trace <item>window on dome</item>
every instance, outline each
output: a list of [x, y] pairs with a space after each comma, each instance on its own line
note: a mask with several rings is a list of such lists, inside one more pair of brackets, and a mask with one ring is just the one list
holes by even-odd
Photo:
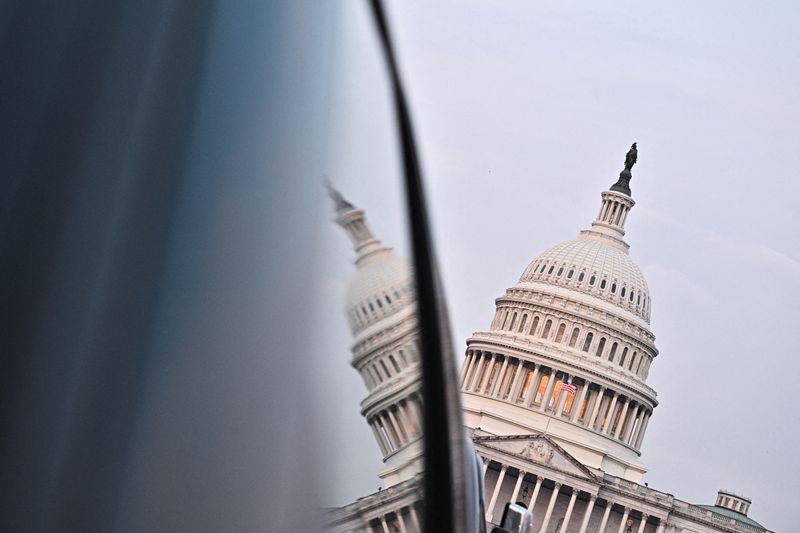
[[596, 279], [594, 275], [592, 275], [589, 280], [589, 284], [590, 286], [594, 286]]
[[539, 317], [537, 315], [535, 318], [534, 316], [532, 323], [529, 333], [531, 336], [535, 335], [538, 325], [539, 321]]
[[526, 325], [528, 316], [527, 314], [523, 314], [518, 331], [519, 333], [523, 333]]
[[636, 364], [636, 368], [635, 373], [638, 375], [640, 371], [644, 357], [640, 357], [637, 366]]
[[399, 353], [398, 351], [401, 361], [402, 359], [403, 364], [407, 366], [408, 365], [408, 361], [403, 350], [399, 350]]
[[569, 342], [569, 347], [575, 347], [580, 331], [580, 329], [576, 327], [575, 327], [572, 332]]
[[628, 347], [624, 347], [618, 364], [621, 366], [623, 366], [625, 362], [628, 351]]
[[566, 325], [562, 323], [559, 327], [556, 335], [555, 342], [558, 343], [562, 342], [564, 336]]
[[509, 311], [506, 310], [505, 313], [502, 324], [501, 329], [504, 330], [506, 329], [507, 322], [509, 317]]
[[399, 295], [398, 291], [394, 291], [394, 295], [395, 299], [400, 299], [400, 293]]
[[563, 273], [564, 270], [563, 267], [560, 267], [557, 273], [557, 276], [560, 277]]
[[605, 289], [606, 285], [606, 280], [607, 279], [603, 278], [600, 283], [600, 289]]
[[548, 275], [551, 275], [553, 272], [555, 268], [555, 266], [551, 266], [548, 271]]
[[610, 352], [608, 357], [608, 361], [612, 361], [613, 362], [616, 351], [618, 346], [618, 342], [614, 342], [611, 347]]
[[546, 264], [543, 264], [540, 270], [539, 271], [540, 274], [544, 272], [546, 268]]
[[518, 313], [514, 312], [512, 318], [509, 328], [510, 331], [513, 331], [516, 323], [517, 318], [517, 314]]
[[572, 269], [571, 268], [567, 274], [567, 278], [571, 280], [574, 274], [574, 270]]
[[640, 306], [641, 304], [641, 294], [640, 292], [637, 296], [637, 306]]
[[631, 291], [629, 297], [630, 302], [633, 302], [634, 300], [634, 291]]
[[586, 337], [585, 340], [582, 350], [585, 352], [588, 352], [592, 342], [593, 337], [593, 333], [589, 332]]
[[626, 288], [624, 287], [622, 287], [621, 292], [621, 298], [625, 298], [626, 294]]
[[606, 341], [606, 337], [601, 337], [596, 351], [596, 355], [597, 357], [601, 357], [605, 346]]
[[610, 290], [612, 294], [615, 294], [617, 289], [617, 287], [616, 283], [612, 283], [611, 288]]
[[391, 300], [389, 295], [385, 295], [385, 299], [387, 304], [391, 304]]
[[396, 372], [399, 373], [401, 369], [396, 360], [394, 356], [390, 354], [389, 357], [389, 359], [393, 366]]
[[379, 308], [382, 308], [382, 304], [379, 298], [378, 300], [377, 298], [376, 302]]
[[384, 372], [387, 377], [391, 377], [392, 374], [390, 372], [388, 368], [383, 360], [381, 360], [380, 363], [381, 366], [384, 371]]
[[631, 358], [628, 366], [628, 370], [631, 370], [635, 361], [636, 361], [637, 356], [637, 352], [633, 352], [633, 354]]
[[363, 305], [361, 308], [362, 313], [365, 318], [367, 317], [367, 312], [365, 307]]
[[552, 324], [552, 320], [547, 320], [544, 327], [541, 337], [545, 339], [547, 339], [549, 335]]
[[583, 282], [585, 275], [585, 273], [581, 272], [578, 277], [578, 282]]

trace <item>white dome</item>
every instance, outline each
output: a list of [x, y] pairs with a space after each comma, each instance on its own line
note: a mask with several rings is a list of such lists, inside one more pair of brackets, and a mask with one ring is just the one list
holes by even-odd
[[642, 272], [631, 258], [625, 248], [600, 236], [595, 236], [587, 232], [574, 240], [565, 241], [550, 248], [533, 260], [525, 270], [519, 282], [536, 282], [569, 288], [611, 303], [637, 315], [649, 323], [650, 311], [650, 299], [648, 287]]
[[346, 297], [346, 308], [349, 320], [354, 331], [363, 329], [375, 322], [400, 310], [413, 300], [413, 279], [411, 265], [407, 260], [398, 256], [388, 249], [383, 249], [362, 263], [351, 281]]

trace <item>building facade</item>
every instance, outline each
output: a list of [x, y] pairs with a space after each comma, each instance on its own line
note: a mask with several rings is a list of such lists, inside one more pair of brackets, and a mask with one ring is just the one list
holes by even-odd
[[[601, 205], [594, 222], [575, 239], [556, 244], [529, 263], [517, 283], [496, 300], [496, 312], [488, 330], [470, 336], [460, 376], [465, 423], [484, 464], [487, 525], [497, 524], [506, 501], [520, 502], [533, 512], [536, 533], [614, 532], [619, 533], [761, 533], [769, 531], [747, 516], [751, 500], [728, 491], [720, 491], [713, 505], [694, 505], [641, 483], [645, 469], [640, 450], [657, 402], [657, 392], [647, 385], [648, 372], [658, 354], [650, 324], [651, 297], [643, 274], [631, 257], [624, 236], [628, 216], [634, 205], [629, 185], [637, 151], [634, 144], [618, 181], [601, 195]], [[329, 513], [332, 531], [406, 532], [418, 530], [419, 509], [417, 483], [422, 464], [415, 463], [414, 476], [403, 478], [401, 483]], [[353, 365], [362, 369], [361, 360], [373, 361], [380, 343], [369, 339], [380, 336], [379, 330], [393, 331], [395, 321], [367, 317], [363, 302], [381, 293], [378, 284], [348, 296], [348, 307], [361, 306], [362, 315], [348, 311], [355, 336]], [[421, 399], [413, 382], [418, 376], [410, 371], [394, 378], [403, 384], [404, 394], [388, 395], [365, 380], [374, 399], [361, 405], [368, 422], [376, 413], [395, 408], [398, 398], [412, 398], [418, 408]], [[338, 223], [349, 229], [346, 221], [364, 217], [341, 209], [341, 200], [337, 200]], [[385, 442], [381, 448], [388, 469], [396, 468]], [[409, 300], [409, 328], [413, 322], [413, 303]], [[390, 416], [380, 419], [384, 428], [393, 424]], [[356, 319], [367, 321], [364, 328], [353, 326]], [[362, 284], [360, 269], [353, 286]], [[382, 405], [378, 412], [364, 406]], [[413, 421], [419, 429], [419, 411]], [[379, 444], [384, 430], [377, 430]]]

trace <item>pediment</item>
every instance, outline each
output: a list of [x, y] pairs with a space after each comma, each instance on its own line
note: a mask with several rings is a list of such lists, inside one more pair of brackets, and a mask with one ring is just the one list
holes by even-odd
[[541, 434], [533, 434], [529, 435], [495, 436], [476, 436], [472, 438], [476, 445], [483, 447], [515, 457], [524, 461], [546, 466], [570, 475], [590, 480], [596, 481], [597, 477], [586, 467], [550, 438]]

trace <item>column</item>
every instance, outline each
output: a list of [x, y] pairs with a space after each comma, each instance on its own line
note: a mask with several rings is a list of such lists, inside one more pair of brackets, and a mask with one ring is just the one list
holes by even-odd
[[560, 531], [568, 531], [568, 527], [575, 502], [578, 496], [579, 490], [575, 489], [571, 489], [572, 493], [562, 524]]
[[592, 428], [594, 427], [595, 418], [596, 418], [600, 404], [604, 396], [605, 388], [601, 386], [598, 390], [597, 395], [586, 425], [587, 427]]
[[569, 394], [562, 390], [560, 396], [559, 394], [559, 399], [558, 403], [555, 407], [554, 415], [559, 418], [565, 406], [568, 399]]
[[525, 373], [524, 361], [518, 359], [517, 370], [509, 394], [509, 399], [512, 403], [516, 401], [522, 381], [522, 377]]
[[615, 393], [612, 398], [611, 403], [609, 408], [604, 422], [600, 430], [600, 432], [604, 434], [608, 434], [613, 422], [614, 416], [614, 412], [619, 396], [620, 395]]
[[656, 533], [664, 533], [664, 532], [666, 525], [666, 519], [663, 519], [659, 518], [659, 524]]
[[474, 352], [470, 350], [464, 363], [459, 381], [462, 387], [466, 384], [466, 381], [471, 371], [475, 361], [475, 357]]
[[509, 357], [506, 355], [500, 369], [495, 381], [491, 396], [497, 398], [500, 392], [503, 382], [505, 372], [508, 366], [508, 361]]
[[407, 439], [405, 432], [395, 416], [393, 411], [390, 406], [386, 410], [390, 419], [398, 434], [399, 440], [399, 444], [404, 444]]
[[570, 415], [570, 421], [573, 422], [577, 420], [578, 414], [584, 401], [587, 392], [589, 388], [589, 382], [584, 382], [579, 398], [577, 403], [573, 402], [573, 409]]
[[416, 532], [421, 532], [421, 529], [419, 521], [417, 515], [416, 510], [413, 506], [409, 506], [409, 514], [414, 527]]
[[605, 533], [608, 520], [611, 510], [613, 506], [612, 502], [607, 501], [605, 511], [602, 518], [600, 526], [598, 529], [598, 533]]
[[638, 533], [643, 533], [645, 527], [648, 519], [649, 515], [643, 513], [641, 518], [637, 532]]
[[407, 533], [407, 528], [406, 528], [404, 520], [402, 516], [402, 509], [398, 509], [396, 512], [397, 517], [400, 528], [400, 532], [403, 533]]
[[525, 471], [520, 471], [510, 499], [511, 503], [515, 503], [518, 494], [525, 475]]
[[547, 508], [541, 528], [540, 527], [539, 533], [544, 533], [546, 530], [552, 515], [552, 512], [561, 487], [561, 483], [556, 482], [553, 489], [550, 500], [548, 504]]
[[633, 414], [629, 418], [629, 422], [622, 435], [622, 441], [627, 444], [629, 443], [632, 433], [636, 423], [637, 418], [639, 417], [642, 410], [642, 405], [637, 405], [633, 410]]
[[379, 432], [376, 428], [372, 422], [370, 422], [369, 425], [373, 432], [380, 449], [383, 455], [388, 455], [388, 451], [385, 447], [385, 444]]
[[384, 532], [385, 533], [391, 533], [388, 528], [388, 527], [385, 516], [381, 516], [380, 520], [381, 522], [382, 528]]
[[635, 448], [638, 449], [641, 447], [642, 441], [652, 412], [646, 412], [643, 419], [642, 424], [639, 431], [636, 439], [636, 443]]
[[543, 479], [542, 476], [537, 476], [537, 478], [532, 496], [528, 506], [528, 510], [532, 513], [540, 490]]
[[398, 403], [398, 411], [407, 422], [411, 429], [410, 430], [412, 434], [408, 437], [415, 437], [421, 434], [421, 428], [414, 414], [408, 404], [407, 400], [404, 402]]
[[484, 378], [479, 385], [479, 388], [475, 391], [482, 394], [487, 385], [492, 373], [493, 368], [497, 354], [493, 354], [488, 360]]
[[590, 494], [590, 498], [585, 511], [583, 519], [578, 533], [585, 533], [589, 523], [592, 512], [594, 508], [597, 497], [598, 496], [594, 494]]
[[534, 368], [530, 385], [528, 391], [528, 396], [525, 402], [526, 407], [530, 407], [532, 406], [536, 391], [538, 386], [537, 381], [540, 370], [541, 365], [537, 364]]
[[627, 521], [629, 516], [630, 510], [631, 509], [626, 506], [624, 508], [624, 512], [617, 533], [621, 533], [625, 530], [626, 524]]
[[488, 506], [486, 512], [486, 520], [491, 522], [493, 514], [493, 510], [500, 492], [501, 486], [503, 482], [505, 477], [506, 471], [508, 467], [507, 465], [502, 465], [499, 474], [498, 478], [496, 483]]
[[485, 358], [483, 352], [476, 352], [476, 359], [475, 368], [473, 374], [469, 380], [469, 384], [466, 390], [474, 390], [477, 384], [476, 381], [478, 380], [481, 373], [481, 369], [485, 362]]
[[551, 368], [550, 376], [548, 382], [546, 389], [542, 398], [542, 401], [539, 407], [539, 412], [544, 412], [547, 406], [552, 395], [552, 393], [556, 380], [556, 370]]
[[621, 410], [619, 421], [616, 428], [613, 433], [613, 437], [616, 439], [619, 438], [622, 429], [627, 421], [628, 412], [631, 408], [629, 399], [626, 399], [622, 405]]

